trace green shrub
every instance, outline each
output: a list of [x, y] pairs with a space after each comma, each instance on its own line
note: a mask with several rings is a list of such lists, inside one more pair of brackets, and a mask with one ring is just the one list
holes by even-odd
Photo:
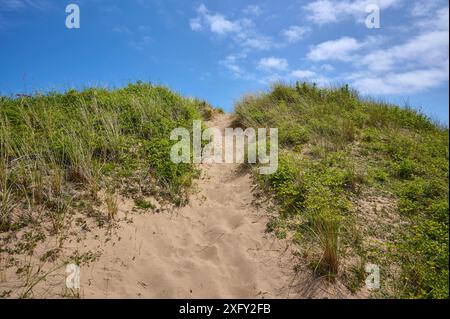
[[[47, 205], [50, 211], [53, 204], [75, 189], [85, 192], [95, 199], [100, 188], [119, 189], [123, 186], [132, 189], [130, 185], [137, 177], [146, 178], [144, 188], [151, 189], [153, 195], [177, 203], [182, 203], [185, 196], [185, 190], [197, 173], [193, 166], [188, 164], [176, 165], [170, 161], [170, 149], [174, 142], [169, 140], [171, 131], [177, 127], [192, 128], [192, 120], [211, 115], [212, 109], [206, 102], [185, 98], [164, 87], [139, 82], [117, 90], [89, 89], [82, 91], [70, 90], [64, 94], [54, 92], [44, 95], [13, 99], [4, 97], [0, 98], [0, 171], [1, 175], [0, 212], [0, 228], [4, 231], [22, 222], [11, 218], [11, 204], [24, 205], [28, 202], [32, 205]], [[59, 184], [59, 191], [54, 191], [54, 183]], [[54, 176], [59, 176], [56, 183]]]
[[[372, 236], [371, 230], [367, 233], [355, 234], [357, 227], [347, 227], [354, 219], [352, 202], [356, 199], [366, 200], [360, 189], [376, 186], [378, 192], [394, 194], [399, 215], [402, 220], [398, 227], [385, 230], [384, 238], [390, 238], [393, 243], [391, 248], [378, 256], [373, 254], [373, 263], [396, 264], [402, 269], [401, 276], [387, 282], [391, 286], [383, 290], [387, 297], [448, 298], [448, 193], [449, 189], [448, 160], [448, 129], [437, 125], [422, 114], [410, 109], [362, 98], [347, 86], [332, 88], [322, 88], [306, 83], [297, 83], [293, 86], [277, 84], [268, 93], [244, 97], [235, 107], [238, 122], [244, 125], [262, 127], [278, 127], [282, 154], [278, 170], [275, 174], [258, 179], [262, 186], [270, 190], [285, 213], [279, 216], [279, 222], [272, 222], [272, 228], [275, 232], [281, 224], [284, 233], [292, 222], [297, 232], [293, 237], [302, 239], [302, 246], [307, 238], [316, 243], [323, 253], [319, 259], [314, 261], [314, 268], [321, 274], [339, 275], [340, 250], [348, 247], [340, 247], [335, 243], [353, 243], [352, 237]], [[365, 252], [360, 246], [351, 248], [361, 254], [358, 258], [366, 260]], [[302, 236], [311, 229], [317, 236]], [[342, 224], [353, 231], [342, 231]], [[352, 282], [351, 287], [360, 285]], [[356, 279], [362, 276], [349, 276]], [[299, 220], [305, 222], [299, 226]]]

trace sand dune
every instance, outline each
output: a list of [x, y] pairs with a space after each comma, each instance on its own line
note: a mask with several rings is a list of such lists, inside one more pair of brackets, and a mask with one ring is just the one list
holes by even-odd
[[[82, 252], [101, 251], [101, 255], [96, 261], [81, 267], [80, 298], [331, 298], [350, 297], [348, 291], [340, 284], [331, 285], [313, 276], [310, 269], [301, 263], [294, 253], [295, 249], [291, 240], [281, 240], [265, 230], [269, 217], [265, 206], [262, 202], [257, 205], [250, 174], [241, 170], [239, 164], [201, 164], [202, 176], [196, 183], [196, 191], [190, 196], [188, 205], [170, 210], [158, 209], [159, 212], [139, 214], [133, 211], [134, 204], [133, 200], [120, 197], [118, 204], [118, 225], [110, 236], [106, 236], [103, 230], [94, 227], [76, 240], [69, 240], [63, 251], [66, 257], [76, 250]], [[61, 297], [65, 287], [65, 267], [61, 267], [45, 281], [40, 282], [33, 290], [33, 297]], [[222, 114], [206, 125], [220, 128], [231, 127], [232, 119], [231, 115]], [[1, 283], [0, 288], [13, 287], [16, 283], [9, 281]], [[50, 247], [41, 247], [41, 252]]]
[[[199, 192], [192, 195], [188, 205], [178, 210], [158, 214], [133, 216], [134, 222], [123, 226], [119, 231], [120, 241], [103, 248], [104, 252], [99, 261], [95, 263], [88, 269], [82, 269], [82, 295], [86, 298], [96, 297], [201, 298], [244, 298], [279, 297], [284, 298], [297, 296], [290, 288], [295, 279], [293, 269], [294, 261], [288, 242], [279, 240], [264, 231], [268, 220], [264, 208], [259, 209], [253, 204], [252, 183], [248, 174], [241, 174], [238, 164], [201, 164], [202, 177], [197, 184]], [[231, 118], [227, 115], [223, 115], [208, 125], [222, 128], [231, 126]], [[126, 203], [122, 202], [119, 209], [124, 211], [128, 208]]]
[[[118, 233], [122, 240], [103, 248], [104, 252], [99, 261], [95, 263], [88, 269], [82, 269], [82, 296], [86, 298], [140, 298], [276, 298], [349, 297], [348, 291], [339, 284], [327, 285], [324, 281], [314, 278], [306, 268], [296, 274], [293, 270], [295, 266], [299, 267], [299, 260], [294, 257], [291, 241], [277, 239], [274, 235], [266, 232], [268, 217], [264, 205], [260, 207], [254, 204], [253, 185], [249, 174], [241, 171], [238, 164], [201, 164], [202, 176], [197, 185], [199, 192], [192, 195], [187, 206], [173, 211], [158, 214], [133, 216], [134, 222], [122, 226]], [[220, 128], [231, 127], [232, 115], [219, 115], [207, 126]], [[122, 201], [120, 210], [125, 211], [133, 206]]]

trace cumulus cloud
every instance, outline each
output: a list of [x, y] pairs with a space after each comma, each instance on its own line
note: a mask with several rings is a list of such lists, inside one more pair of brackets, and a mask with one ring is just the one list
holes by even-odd
[[245, 48], [250, 49], [263, 50], [267, 50], [275, 46], [272, 39], [273, 38], [258, 34], [254, 34], [252, 35], [246, 32], [242, 32], [244, 33], [237, 34], [236, 39], [239, 44], [240, 45]]
[[449, 10], [448, 6], [436, 10], [431, 13], [433, 14], [424, 15], [421, 19], [416, 22], [416, 26], [417, 26], [423, 30], [442, 30], [448, 32], [449, 28]]
[[206, 19], [209, 25], [211, 32], [219, 34], [225, 34], [239, 31], [241, 28], [239, 24], [240, 23], [230, 21], [218, 14], [215, 15], [208, 15], [207, 14]]
[[317, 73], [313, 71], [309, 70], [296, 70], [292, 72], [291, 71], [291, 76], [295, 78], [304, 79], [309, 79], [317, 76]]
[[[227, 56], [218, 63], [234, 76], [243, 79], [251, 79], [266, 83], [277, 79], [310, 81], [322, 85], [345, 81], [364, 93], [371, 94], [410, 94], [437, 87], [448, 81], [449, 57], [448, 25], [449, 21], [448, 4], [442, 5], [443, 0], [432, 0], [428, 2], [414, 0], [407, 9], [406, 13], [410, 18], [408, 30], [403, 30], [400, 35], [392, 34], [381, 36], [367, 36], [363, 38], [353, 35], [344, 36], [312, 45], [304, 57], [306, 62], [302, 67], [295, 66], [291, 67], [286, 59], [279, 56], [273, 49], [280, 49], [304, 39], [313, 30], [308, 27], [288, 24], [278, 32], [278, 42], [272, 36], [259, 33], [252, 18], [260, 14], [260, 7], [247, 6], [242, 12], [242, 17], [230, 18], [223, 14], [212, 12], [202, 5], [197, 8], [197, 16], [189, 21], [190, 26], [193, 31], [209, 32], [211, 35], [231, 41], [234, 53]], [[311, 21], [318, 24], [336, 23], [353, 17], [358, 21], [365, 18], [367, 5], [375, 3], [382, 9], [393, 8], [404, 4], [404, 0], [314, 0], [303, 7]], [[273, 50], [252, 64], [251, 56], [254, 51]], [[381, 29], [377, 34], [383, 34]]]
[[[371, 94], [411, 94], [439, 86], [448, 81], [449, 55], [449, 26], [448, 6], [432, 10], [424, 16], [412, 23], [419, 32], [400, 43], [398, 42], [390, 46], [386, 45], [384, 38], [369, 37], [363, 40], [350, 37], [345, 37], [324, 42], [312, 47], [307, 55], [308, 59], [313, 62], [337, 61], [343, 62], [347, 70], [346, 74], [341, 74], [337, 80], [347, 81], [364, 93]], [[311, 73], [298, 73], [305, 78]], [[422, 8], [422, 12], [428, 12], [428, 10]]]
[[245, 18], [234, 20], [228, 19], [226, 16], [219, 13], [213, 13], [208, 10], [205, 5], [201, 4], [197, 9], [198, 16], [190, 20], [189, 22], [191, 30], [196, 31], [208, 30], [215, 35], [222, 37], [230, 37], [238, 45], [247, 50], [253, 49], [254, 50], [267, 50], [276, 46], [271, 37], [263, 35], [255, 30], [252, 20]]
[[357, 64], [362, 70], [350, 75], [356, 88], [365, 93], [376, 94], [392, 94], [415, 93], [439, 86], [448, 81], [449, 63], [449, 26], [448, 7], [436, 10], [424, 20], [430, 22], [425, 26], [421, 24], [424, 28], [421, 33], [401, 43], [388, 48], [367, 53]]
[[361, 41], [351, 37], [342, 37], [338, 39], [326, 41], [311, 47], [307, 55], [307, 59], [314, 61], [332, 61], [332, 60], [348, 62], [349, 61], [354, 61], [361, 58], [356, 54], [363, 49], [370, 49], [381, 46], [385, 39], [380, 36], [370, 36]]
[[201, 4], [197, 9], [198, 15], [200, 16], [190, 20], [190, 26], [192, 30], [197, 31], [201, 30], [204, 24], [208, 27], [211, 32], [220, 35], [225, 35], [229, 33], [233, 33], [237, 32], [241, 30], [241, 21], [232, 21], [228, 19], [223, 15], [210, 13], [210, 12], [205, 5]]
[[201, 20], [200, 18], [192, 18], [194, 19], [190, 19], [189, 23], [191, 30], [195, 31], [199, 31], [203, 29], [202, 25]]
[[286, 70], [288, 67], [288, 62], [285, 58], [267, 57], [269, 58], [264, 58], [260, 59], [258, 64], [258, 68], [262, 70], [269, 71], [275, 70], [279, 71]]
[[245, 73], [244, 69], [239, 65], [239, 60], [240, 60], [246, 57], [247, 56], [243, 54], [241, 55], [235, 55], [231, 54], [231, 55], [226, 56], [226, 58], [220, 61], [219, 64], [226, 68], [229, 71], [236, 77], [242, 77]]
[[336, 40], [327, 41], [319, 44], [313, 47], [308, 53], [307, 58], [311, 60], [316, 61], [335, 60], [348, 61], [352, 59], [352, 54], [363, 47], [363, 44], [354, 38], [348, 37], [343, 37]]
[[397, 66], [407, 63], [411, 63], [418, 64], [430, 67], [438, 66], [448, 59], [448, 48], [449, 46], [448, 31], [434, 31], [418, 35], [404, 43], [387, 49], [373, 51], [363, 57], [359, 63], [374, 71], [387, 71], [391, 70]]
[[411, 12], [412, 16], [416, 17], [420, 17], [425, 16], [429, 14], [439, 6], [442, 2], [441, 0], [429, 0], [425, 1], [419, 0], [421, 1], [416, 1], [412, 6]]
[[421, 69], [403, 72], [395, 73], [394, 72], [380, 75], [367, 74], [367, 73], [352, 76], [353, 84], [356, 88], [364, 94], [394, 94], [413, 93], [418, 92], [438, 86], [448, 80], [448, 63], [445, 69], [439, 68]]
[[311, 31], [311, 29], [307, 27], [295, 26], [290, 26], [290, 27], [286, 29], [281, 31], [282, 36], [290, 43], [294, 43], [304, 38], [305, 35]]

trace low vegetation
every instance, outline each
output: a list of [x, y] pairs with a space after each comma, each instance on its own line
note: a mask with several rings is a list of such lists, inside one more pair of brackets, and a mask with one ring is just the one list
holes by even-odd
[[[5, 264], [14, 265], [6, 256], [21, 253], [31, 254], [36, 245], [48, 236], [60, 235], [61, 245], [65, 237], [64, 229], [70, 226], [69, 220], [76, 218], [75, 223], [87, 229], [86, 223], [80, 215], [93, 219], [100, 227], [114, 222], [118, 213], [117, 199], [119, 195], [135, 199], [137, 208], [152, 208], [145, 198], [156, 198], [159, 202], [181, 206], [186, 200], [186, 191], [199, 172], [190, 164], [175, 165], [169, 160], [170, 148], [173, 142], [169, 140], [171, 130], [180, 126], [190, 128], [194, 119], [209, 118], [212, 112], [211, 106], [202, 101], [183, 97], [164, 87], [141, 83], [135, 83], [121, 89], [111, 90], [93, 88], [80, 91], [71, 90], [63, 94], [55, 93], [15, 98], [0, 97], [0, 255], [0, 273]], [[97, 209], [103, 205], [104, 209]]]
[[268, 228], [281, 237], [291, 236], [303, 250], [302, 256], [318, 275], [341, 281], [353, 292], [363, 287], [366, 276], [364, 266], [369, 263], [379, 265], [381, 273], [381, 288], [373, 292], [373, 297], [420, 298], [448, 298], [448, 239], [448, 192], [449, 188], [448, 163], [448, 129], [435, 124], [425, 116], [413, 110], [363, 98], [347, 87], [321, 89], [305, 83], [298, 83], [293, 86], [278, 84], [269, 92], [245, 97], [235, 107], [238, 122], [245, 127], [279, 127], [280, 151], [280, 163], [278, 171], [272, 175], [255, 175], [262, 188], [272, 193], [282, 213], [269, 223]]
[[[283, 238], [288, 237], [298, 244], [300, 256], [318, 276], [343, 283], [355, 293], [363, 287], [366, 276], [365, 267], [369, 263], [379, 265], [381, 272], [381, 288], [372, 292], [374, 297], [419, 298], [448, 298], [448, 184], [448, 128], [442, 127], [413, 110], [365, 99], [347, 87], [321, 89], [305, 83], [298, 83], [294, 86], [276, 85], [267, 93], [246, 96], [237, 105], [235, 111], [238, 124], [249, 127], [275, 127], [279, 129], [280, 147], [279, 170], [273, 175], [254, 175], [262, 190], [272, 194], [279, 212], [268, 224], [268, 229]], [[172, 164], [169, 153], [174, 142], [169, 140], [170, 132], [177, 127], [191, 128], [194, 119], [210, 119], [215, 111], [205, 102], [181, 96], [164, 87], [139, 82], [117, 90], [94, 89], [12, 98], [0, 96], [0, 281], [3, 269], [12, 268], [26, 280], [19, 297], [32, 297], [34, 288], [60, 265], [56, 263], [70, 226], [87, 232], [92, 225], [87, 220], [94, 221], [96, 226], [110, 229], [119, 217], [118, 202], [127, 196], [138, 212], [157, 211], [160, 204], [185, 205], [189, 188], [199, 172], [192, 164]], [[52, 268], [33, 267], [31, 261], [35, 248], [50, 235], [58, 245], [35, 256], [40, 262], [52, 264]], [[77, 264], [92, 262], [99, 257], [98, 252], [75, 252], [68, 259]], [[27, 263], [18, 263], [17, 255], [26, 256]], [[12, 292], [0, 290], [0, 297], [8, 297]], [[70, 292], [65, 292], [70, 297], [80, 297]]]
[[[64, 94], [52, 93], [46, 95], [13, 99], [4, 97], [0, 98], [0, 231], [16, 229], [35, 221], [33, 213], [37, 207], [44, 207], [51, 219], [57, 220], [77, 203], [70, 199], [77, 193], [95, 199], [101, 189], [111, 193], [128, 183], [131, 192], [137, 186], [144, 188], [139, 191], [166, 199], [178, 204], [183, 202], [183, 192], [197, 173], [190, 164], [176, 165], [167, 160], [172, 143], [169, 139], [171, 130], [176, 127], [191, 127], [192, 120], [210, 115], [211, 109], [206, 103], [197, 100], [184, 98], [166, 88], [139, 83], [117, 90], [89, 89], [79, 92], [72, 90]], [[116, 209], [112, 193], [107, 195], [108, 210], [112, 216]], [[141, 185], [129, 184], [138, 173]]]

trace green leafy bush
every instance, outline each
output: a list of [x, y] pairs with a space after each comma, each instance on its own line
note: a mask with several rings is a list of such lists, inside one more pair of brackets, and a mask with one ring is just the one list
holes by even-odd
[[[416, 111], [359, 97], [358, 93], [347, 86], [334, 88], [321, 88], [305, 83], [298, 83], [294, 86], [276, 84], [269, 93], [245, 97], [234, 107], [238, 122], [245, 126], [258, 127], [279, 127], [281, 154], [278, 172], [259, 179], [261, 185], [271, 191], [284, 213], [279, 216], [279, 221], [272, 221], [271, 228], [296, 229], [295, 238], [309, 239], [323, 250], [320, 258], [314, 262], [314, 266], [322, 275], [345, 271], [340, 266], [340, 254], [352, 249], [358, 252], [360, 260], [365, 260], [370, 255], [373, 263], [383, 264], [387, 268], [394, 263], [402, 269], [401, 276], [385, 272], [385, 276], [395, 278], [384, 282], [387, 286], [380, 294], [389, 297], [430, 298], [448, 298], [449, 293], [448, 282], [448, 193], [449, 189], [448, 162], [448, 129], [437, 125]], [[382, 238], [389, 238], [388, 249], [379, 249], [383, 252], [364, 251], [360, 244], [356, 245], [354, 238], [374, 236], [375, 229], [359, 230], [351, 225], [357, 214], [353, 204], [356, 200], [366, 201], [365, 194], [369, 192], [377, 196], [377, 192], [394, 195], [396, 212], [401, 220], [396, 228], [390, 227], [383, 230]], [[380, 219], [384, 218], [383, 212], [375, 211]], [[343, 274], [343, 277], [358, 278], [363, 277]], [[351, 287], [361, 286], [352, 279]], [[316, 236], [305, 236], [311, 230]], [[361, 269], [360, 265], [355, 265], [352, 269]], [[289, 227], [290, 222], [297, 227]]]
[[170, 149], [174, 142], [169, 140], [171, 131], [177, 127], [192, 128], [192, 120], [211, 115], [212, 109], [206, 102], [185, 98], [164, 87], [139, 82], [118, 90], [88, 89], [81, 91], [71, 90], [63, 94], [58, 93], [13, 99], [4, 97], [0, 98], [0, 230], [4, 231], [22, 224], [21, 215], [13, 214], [14, 206], [20, 206], [21, 212], [43, 204], [50, 215], [54, 214], [51, 203], [80, 189], [96, 199], [101, 187], [113, 190], [125, 187], [131, 191], [134, 186], [128, 185], [136, 181], [141, 191], [145, 190], [155, 196], [182, 205], [186, 189], [197, 174], [193, 166], [188, 164], [176, 165], [170, 161]]

